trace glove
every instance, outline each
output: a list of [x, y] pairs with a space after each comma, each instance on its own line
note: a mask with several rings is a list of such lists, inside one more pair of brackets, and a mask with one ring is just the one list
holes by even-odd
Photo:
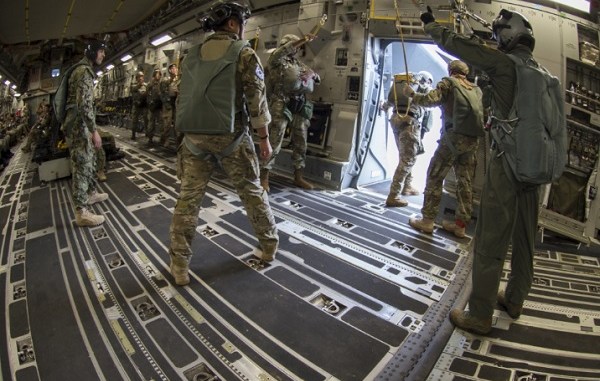
[[421, 14], [420, 17], [421, 21], [426, 25], [431, 22], [434, 22], [435, 20], [432, 10], [429, 5], [428, 7], [427, 5], [427, 12]]

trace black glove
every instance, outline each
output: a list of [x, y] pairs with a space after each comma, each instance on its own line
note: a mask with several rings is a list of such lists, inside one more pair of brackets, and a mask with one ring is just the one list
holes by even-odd
[[434, 22], [435, 20], [432, 10], [429, 5], [428, 7], [427, 5], [427, 12], [421, 14], [420, 17], [421, 21], [426, 25], [431, 22]]

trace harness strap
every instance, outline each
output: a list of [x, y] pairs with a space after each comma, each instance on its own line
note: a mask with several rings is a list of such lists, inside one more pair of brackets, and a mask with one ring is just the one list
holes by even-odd
[[442, 135], [442, 139], [449, 148], [453, 155], [456, 156], [458, 155], [458, 151], [451, 141], [448, 135], [449, 129], [446, 124], [446, 126], [444, 126], [444, 132]]

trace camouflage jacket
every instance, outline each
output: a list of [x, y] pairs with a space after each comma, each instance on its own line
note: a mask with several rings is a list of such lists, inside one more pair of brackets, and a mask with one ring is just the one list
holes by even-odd
[[142, 108], [143, 107], [147, 107], [147, 85], [144, 81], [141, 85], [136, 82], [131, 86], [131, 94], [133, 102], [134, 107]]
[[180, 77], [178, 76], [176, 77], [171, 77], [165, 78], [161, 81], [160, 85], [160, 89], [161, 97], [163, 104], [174, 104], [174, 101], [177, 96], [179, 89]]
[[284, 88], [283, 76], [284, 71], [294, 70], [300, 73], [310, 69], [308, 67], [295, 57], [295, 48], [293, 47], [294, 41], [290, 41], [274, 50], [267, 61], [267, 70], [266, 70], [268, 90], [268, 95], [269, 99], [274, 98], [285, 99], [291, 95], [287, 94]]
[[96, 130], [94, 99], [94, 95], [93, 90], [94, 86], [93, 79], [94, 81], [93, 73], [90, 62], [85, 56], [73, 71], [68, 80], [68, 86], [67, 105], [75, 105], [75, 107], [69, 110], [65, 122], [65, 130], [75, 135], [80, 135], [82, 131], [78, 128], [81, 126], [87, 128], [88, 131], [92, 132]]
[[153, 78], [148, 84], [147, 87], [147, 92], [148, 100], [151, 102], [161, 99], [161, 92], [160, 81]]

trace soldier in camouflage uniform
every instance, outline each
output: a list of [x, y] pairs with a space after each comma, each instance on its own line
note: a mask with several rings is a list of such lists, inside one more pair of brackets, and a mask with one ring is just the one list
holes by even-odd
[[[419, 149], [417, 155], [425, 153], [423, 143], [424, 135], [431, 130], [433, 121], [431, 109], [426, 108], [428, 109], [424, 109], [423, 115], [420, 121], [421, 128], [420, 137], [420, 142]], [[418, 88], [416, 91], [418, 93], [425, 94], [429, 92], [432, 88], [433, 84], [433, 78], [430, 72], [425, 71], [421, 71], [417, 74], [419, 83]]]
[[[512, 319], [518, 319], [523, 309], [523, 303], [531, 288], [534, 275], [534, 246], [536, 239], [540, 186], [518, 181], [512, 171], [503, 152], [495, 147], [488, 166], [482, 192], [474, 240], [472, 280], [468, 311], [457, 308], [450, 311], [450, 319], [457, 327], [480, 334], [487, 334], [491, 331], [495, 303], [504, 309]], [[524, 61], [533, 59], [535, 40], [530, 22], [520, 13], [502, 9], [492, 24], [493, 36], [498, 41], [498, 49], [489, 48], [478, 39], [465, 37], [450, 30], [436, 22], [430, 8], [422, 14], [421, 19], [425, 25], [424, 30], [442, 50], [486, 72], [490, 79], [492, 96], [492, 115], [499, 119], [507, 119], [518, 91], [516, 64], [508, 54], [513, 55]], [[508, 250], [512, 243], [512, 251], [508, 281], [505, 291], [498, 292]], [[539, 113], [547, 112], [540, 108]], [[501, 127], [492, 125], [492, 129]]]
[[153, 145], [153, 138], [156, 132], [162, 132], [162, 108], [161, 85], [161, 80], [162, 74], [159, 69], [155, 69], [153, 72], [152, 78], [147, 87], [148, 113], [148, 117], [149, 119], [147, 127], [146, 135], [148, 139], [148, 145]]
[[[191, 99], [190, 95], [200, 84], [194, 82], [194, 73], [189, 72], [194, 61], [207, 65], [219, 65], [231, 47], [242, 37], [245, 23], [250, 14], [249, 8], [235, 2], [220, 2], [210, 9], [203, 22], [204, 30], [214, 30], [199, 48], [199, 56], [190, 57], [190, 52], [182, 64], [182, 84], [179, 95], [177, 129], [184, 132], [185, 136], [178, 150], [178, 176], [181, 181], [181, 188], [170, 229], [170, 269], [177, 285], [189, 284], [188, 268], [192, 253], [191, 244], [196, 232], [199, 210], [208, 184], [219, 163], [232, 182], [242, 202], [259, 242], [262, 261], [272, 261], [276, 253], [279, 240], [274, 218], [268, 200], [267, 194], [259, 183], [259, 165], [253, 142], [248, 130], [249, 125], [253, 126], [261, 139], [259, 143], [260, 155], [263, 160], [269, 158], [272, 152], [269, 142], [267, 126], [271, 119], [266, 100], [263, 70], [257, 55], [248, 45], [242, 47], [234, 67], [227, 65], [228, 70], [236, 71], [235, 78], [230, 79], [236, 86], [219, 90], [235, 93], [234, 104], [217, 107], [216, 112], [230, 113], [230, 109], [241, 110], [232, 115], [233, 132], [222, 134], [189, 133], [190, 128], [184, 120], [197, 108], [201, 109], [214, 105], [200, 97]], [[193, 131], [213, 127], [200, 122], [191, 127]], [[230, 94], [222, 93], [221, 97], [230, 98]], [[198, 52], [195, 46], [191, 51]]]
[[[437, 85], [435, 89], [426, 94], [419, 94], [407, 88], [405, 95], [413, 98], [413, 103], [425, 107], [442, 106], [442, 134], [437, 148], [430, 162], [427, 174], [424, 202], [421, 212], [423, 219], [409, 218], [409, 225], [430, 235], [433, 231], [434, 221], [437, 215], [441, 199], [443, 182], [450, 168], [454, 168], [457, 181], [456, 197], [457, 201], [456, 221], [443, 221], [443, 228], [461, 238], [465, 236], [465, 226], [471, 220], [472, 206], [472, 176], [475, 170], [477, 151], [480, 137], [484, 135], [483, 126], [483, 115], [482, 94], [480, 89], [466, 79], [469, 69], [465, 63], [455, 59], [448, 64], [449, 77], [443, 78]], [[463, 115], [466, 111], [470, 115]], [[459, 85], [461, 89], [455, 89]]]
[[380, 109], [386, 112], [390, 107], [394, 108], [390, 123], [395, 139], [399, 154], [399, 161], [390, 186], [390, 190], [385, 205], [389, 207], [403, 207], [408, 205], [408, 201], [399, 195], [416, 195], [420, 192], [412, 187], [412, 168], [415, 163], [420, 144], [420, 128], [419, 119], [423, 113], [423, 109], [415, 104], [409, 101], [407, 97], [402, 94], [402, 88], [406, 86], [415, 86], [415, 84], [409, 84], [405, 81], [393, 80], [397, 83], [391, 87], [388, 94], [388, 100], [380, 105]]
[[68, 93], [66, 103], [67, 112], [63, 126], [70, 152], [73, 190], [73, 200], [75, 208], [76, 222], [78, 226], [94, 226], [104, 223], [104, 216], [93, 214], [89, 209], [90, 205], [108, 199], [108, 194], [96, 192], [96, 157], [94, 148], [100, 148], [102, 143], [96, 127], [95, 116], [93, 87], [94, 73], [91, 66], [101, 64], [105, 55], [105, 45], [100, 41], [94, 40], [87, 44], [84, 58], [75, 66], [68, 79]]
[[106, 164], [107, 160], [106, 153], [104, 146], [106, 144], [111, 147], [116, 147], [115, 143], [115, 139], [113, 135], [107, 131], [99, 130], [99, 134], [101, 138], [102, 142], [101, 147], [96, 149], [96, 154], [97, 158], [96, 163], [96, 172], [98, 181], [103, 182], [107, 180], [106, 173]]
[[290, 128], [292, 147], [292, 159], [295, 170], [294, 175], [294, 184], [307, 190], [314, 189], [313, 185], [304, 179], [303, 172], [305, 167], [307, 143], [307, 134], [313, 110], [313, 104], [306, 99], [306, 94], [312, 91], [312, 86], [320, 81], [319, 76], [295, 57], [301, 45], [315, 38], [312, 34], [301, 39], [294, 34], [284, 35], [281, 40], [279, 46], [269, 57], [267, 75], [269, 106], [273, 119], [269, 127], [269, 134], [273, 152], [272, 158], [261, 166], [261, 183], [264, 189], [269, 191], [269, 173], [281, 148], [288, 123], [290, 124]]
[[168, 68], [169, 76], [161, 81], [161, 94], [163, 110], [162, 109], [163, 123], [163, 129], [160, 140], [160, 143], [165, 147], [169, 147], [169, 141], [171, 134], [176, 140], [177, 136], [175, 129], [176, 103], [177, 96], [179, 89], [179, 84], [180, 80], [178, 74], [178, 66], [175, 64], [170, 64]]
[[32, 146], [36, 146], [40, 144], [40, 143], [48, 133], [48, 130], [50, 126], [51, 117], [50, 108], [50, 104], [46, 103], [40, 103], [40, 110], [38, 110], [38, 118], [35, 124], [31, 128], [29, 132], [25, 142], [21, 148], [23, 152], [31, 152]]
[[132, 141], [136, 139], [136, 134], [140, 117], [142, 118], [142, 124], [144, 131], [148, 123], [147, 91], [147, 85], [144, 81], [144, 73], [140, 71], [136, 73], [136, 82], [131, 87], [131, 94], [133, 102], [131, 129], [132, 133], [131, 137]]

